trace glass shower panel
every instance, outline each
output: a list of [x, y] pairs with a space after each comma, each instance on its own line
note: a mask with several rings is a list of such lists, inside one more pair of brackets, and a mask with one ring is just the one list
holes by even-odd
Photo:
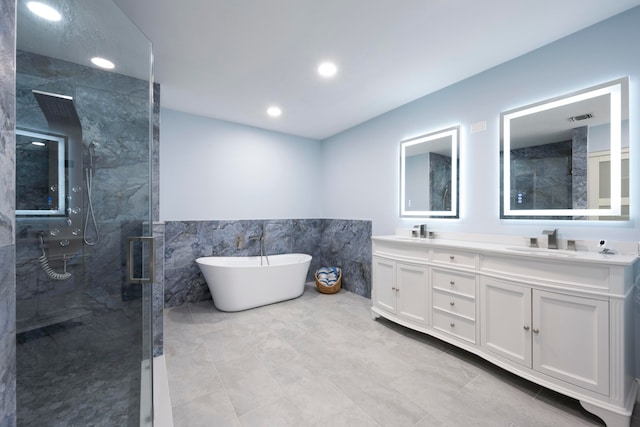
[[[127, 282], [127, 238], [150, 235], [151, 207], [152, 58], [150, 42], [111, 0], [50, 0], [46, 3], [60, 14], [60, 20], [48, 20], [31, 12], [25, 0], [17, 0], [16, 104], [17, 150], [21, 153], [16, 162], [16, 233], [17, 425], [112, 425], [125, 426], [152, 425], [152, 389], [151, 286]], [[91, 61], [98, 56], [113, 62], [113, 69], [100, 68]]]

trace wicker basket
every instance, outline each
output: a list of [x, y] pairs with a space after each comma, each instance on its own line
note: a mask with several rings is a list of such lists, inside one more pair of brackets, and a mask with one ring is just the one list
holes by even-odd
[[316, 286], [319, 292], [325, 294], [332, 294], [336, 293], [340, 290], [341, 286], [342, 273], [342, 269], [340, 267], [339, 271], [338, 278], [335, 283], [331, 286], [326, 286], [320, 283], [318, 279], [318, 273], [317, 271], [314, 273]]

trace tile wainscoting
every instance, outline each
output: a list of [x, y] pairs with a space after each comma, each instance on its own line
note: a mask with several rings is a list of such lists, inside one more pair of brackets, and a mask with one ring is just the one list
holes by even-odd
[[169, 307], [211, 299], [211, 295], [195, 261], [200, 256], [257, 256], [260, 252], [259, 241], [250, 239], [260, 235], [264, 224], [265, 236], [264, 244], [266, 255], [285, 253], [306, 253], [313, 256], [307, 279], [312, 282], [315, 270], [321, 266], [340, 266], [343, 270], [342, 288], [369, 299], [371, 294], [371, 221], [330, 219], [288, 219], [284, 220], [192, 221], [168, 221], [164, 223], [164, 233], [155, 227], [157, 238], [164, 236], [164, 296], [165, 306]]

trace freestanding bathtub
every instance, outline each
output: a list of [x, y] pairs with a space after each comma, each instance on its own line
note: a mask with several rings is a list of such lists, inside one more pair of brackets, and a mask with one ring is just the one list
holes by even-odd
[[310, 255], [293, 253], [268, 256], [269, 266], [263, 256], [263, 266], [260, 256], [250, 257], [201, 257], [196, 260], [210, 290], [215, 307], [222, 311], [230, 312], [243, 310], [299, 297], [304, 291], [305, 282], [312, 257]]

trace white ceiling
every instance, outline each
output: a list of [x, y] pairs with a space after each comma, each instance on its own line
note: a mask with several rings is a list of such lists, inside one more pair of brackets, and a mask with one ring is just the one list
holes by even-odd
[[[640, 4], [640, 0], [540, 0], [534, 1], [486, 0], [114, 0], [153, 42], [155, 80], [161, 84], [161, 106], [167, 108], [316, 139], [324, 139], [416, 99], [504, 62]], [[340, 69], [332, 80], [323, 80], [315, 72], [318, 62], [329, 59], [335, 61]], [[280, 118], [272, 119], [264, 111], [271, 104], [278, 104], [285, 111]]]

